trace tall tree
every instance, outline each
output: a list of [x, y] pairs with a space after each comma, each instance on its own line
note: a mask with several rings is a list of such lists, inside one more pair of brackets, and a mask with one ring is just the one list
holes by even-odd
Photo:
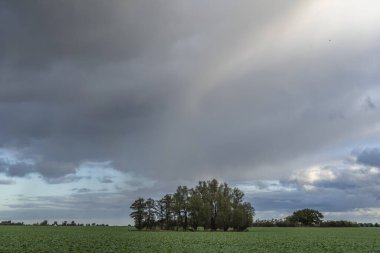
[[159, 199], [161, 200], [156, 201], [156, 205], [155, 209], [157, 218], [159, 220], [157, 220], [160, 226], [161, 231], [162, 230], [164, 229], [165, 219], [166, 218], [165, 211], [165, 204], [163, 200], [164, 199]]
[[173, 200], [172, 195], [168, 194], [166, 194], [161, 200], [164, 212], [164, 217], [165, 225], [166, 229], [171, 229], [172, 227], [172, 216], [173, 204]]
[[217, 204], [218, 216], [217, 214], [216, 220], [216, 224], [219, 229], [224, 229], [222, 230], [227, 231], [231, 224], [232, 214], [232, 195], [231, 190], [225, 182], [224, 184], [220, 184], [218, 191]]
[[176, 192], [173, 197], [174, 199], [174, 210], [176, 215], [177, 221], [177, 228], [178, 230], [178, 226], [182, 226], [183, 230], [186, 230], [188, 227], [188, 223], [189, 203], [189, 191], [187, 187], [188, 186], [179, 186]]
[[182, 198], [180, 190], [181, 186], [180, 185], [177, 189], [177, 190], [173, 195], [173, 202], [172, 209], [175, 220], [176, 228], [177, 232], [179, 228], [181, 225], [182, 227], [182, 212], [181, 208], [182, 204]]
[[154, 225], [155, 221], [155, 212], [156, 214], [155, 205], [155, 200], [151, 198], [148, 198], [145, 203], [145, 219], [146, 227], [150, 229], [152, 229]]
[[232, 201], [234, 206], [236, 206], [243, 201], [244, 195], [244, 193], [239, 189], [235, 187], [232, 191]]
[[210, 227], [212, 230], [216, 230], [217, 228], [216, 224], [216, 220], [218, 213], [218, 208], [217, 204], [218, 196], [218, 182], [216, 179], [212, 179], [214, 180], [208, 181], [208, 188], [210, 199], [209, 197], [209, 202], [211, 210], [211, 214]]
[[138, 199], [134, 201], [132, 205], [129, 207], [133, 210], [135, 210], [129, 215], [134, 219], [135, 225], [135, 227], [140, 230], [144, 227], [144, 218], [146, 214], [145, 213], [145, 202], [144, 198], [138, 198]]
[[200, 195], [202, 201], [202, 205], [199, 214], [200, 225], [204, 227], [204, 229], [209, 229], [210, 227], [211, 216], [212, 210], [210, 204], [211, 200], [210, 199], [210, 194], [208, 188], [207, 182], [205, 181], [199, 181], [198, 186], [197, 184], [196, 190]]
[[190, 191], [191, 195], [189, 201], [189, 212], [190, 224], [193, 229], [196, 230], [200, 225], [202, 221], [202, 213], [204, 202], [203, 204], [202, 197], [199, 191], [195, 189], [191, 189]]

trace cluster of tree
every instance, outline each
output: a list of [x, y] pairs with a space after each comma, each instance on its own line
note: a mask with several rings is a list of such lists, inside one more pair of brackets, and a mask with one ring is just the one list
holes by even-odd
[[285, 219], [257, 219], [253, 224], [252, 226], [255, 227], [293, 227], [297, 226], [296, 224]]
[[361, 227], [380, 227], [380, 224], [376, 223], [358, 223], [358, 226]]
[[309, 226], [320, 225], [322, 221], [323, 216], [324, 217], [322, 213], [317, 210], [307, 208], [307, 209], [298, 210], [294, 212], [293, 213], [293, 214], [287, 217], [286, 220], [292, 223], [299, 224], [305, 226]]
[[108, 224], [98, 224], [94, 223], [90, 224], [90, 223], [85, 224], [81, 223], [77, 223], [74, 221], [69, 222], [65, 221], [64, 221], [60, 224], [56, 221], [55, 221], [51, 224], [49, 224], [48, 220], [43, 220], [42, 222], [38, 222], [33, 224], [33, 225], [38, 226], [50, 226], [48, 225], [55, 226], [108, 226]]
[[379, 227], [378, 223], [374, 224], [370, 223], [360, 223], [349, 221], [339, 220], [341, 221], [323, 221], [323, 214], [317, 210], [309, 209], [304, 209], [293, 212], [293, 214], [283, 219], [260, 220], [256, 220], [253, 224], [253, 226], [260, 227], [285, 227], [308, 226], [331, 227]]
[[136, 229], [154, 229], [158, 228], [168, 230], [197, 230], [198, 227], [202, 227], [207, 230], [222, 230], [226, 231], [231, 228], [236, 231], [242, 231], [253, 224], [254, 209], [251, 204], [247, 202], [243, 202], [244, 193], [237, 188], [231, 188], [225, 183], [220, 183], [215, 179], [208, 181], [200, 181], [196, 187], [190, 189], [185, 186], [179, 186], [174, 194], [167, 194], [159, 200], [139, 198], [129, 207], [133, 210], [130, 215], [134, 220]]
[[360, 225], [356, 222], [348, 221], [344, 220], [340, 220], [334, 221], [335, 220], [331, 220], [327, 221], [323, 221], [320, 226], [323, 227], [359, 227]]
[[[323, 221], [317, 226], [324, 227], [380, 227], [380, 224], [376, 223], [359, 223], [351, 221], [341, 220], [336, 220], [338, 221], [331, 220], [333, 221]], [[265, 220], [257, 220], [253, 223], [252, 227], [292, 227], [303, 226], [302, 224], [289, 222], [288, 220], [284, 219], [269, 219]]]
[[10, 220], [6, 220], [8, 221], [2, 221], [1, 220], [0, 225], [24, 225], [24, 223], [22, 222], [13, 222]]
[[271, 227], [275, 226], [280, 227], [284, 227], [307, 226], [320, 226], [322, 223], [323, 214], [317, 210], [311, 209], [304, 209], [293, 212], [293, 214], [289, 216], [284, 219], [259, 220], [256, 220], [253, 226], [266, 227]]

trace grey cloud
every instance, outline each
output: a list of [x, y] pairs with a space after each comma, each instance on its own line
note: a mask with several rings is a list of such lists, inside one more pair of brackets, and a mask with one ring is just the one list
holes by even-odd
[[[138, 197], [143, 197], [145, 198], [152, 197], [156, 199], [161, 198], [168, 189], [158, 188], [152, 195], [153, 189], [148, 187], [135, 191], [131, 191], [123, 189], [112, 191], [105, 189], [95, 190], [84, 187], [82, 188], [73, 188], [71, 193], [66, 194], [54, 195], [49, 196], [45, 195], [30, 196], [26, 193], [21, 195], [10, 196], [15, 199], [15, 202], [10, 204], [5, 203], [4, 205], [12, 210], [8, 211], [5, 210], [1, 212], [2, 219], [23, 220], [21, 221], [41, 219], [40, 220], [48, 219], [50, 222], [54, 220], [74, 220], [80, 222], [86, 221], [86, 220], [99, 223], [105, 223], [109, 220], [110, 224], [123, 225], [132, 224], [133, 222], [129, 216], [129, 208], [131, 203]], [[175, 189], [170, 189], [170, 191], [175, 191]]]
[[8, 163], [4, 162], [6, 161], [0, 160], [0, 172], [5, 172], [6, 171], [8, 167]]
[[49, 161], [45, 161], [34, 163], [27, 162], [20, 160], [15, 162], [11, 162], [3, 160], [0, 160], [0, 172], [4, 172], [7, 176], [12, 177], [23, 177], [29, 174], [38, 172], [41, 175], [50, 183], [64, 183], [77, 181], [83, 177], [75, 176], [76, 166], [71, 163], [65, 163]]
[[[102, 1], [75, 1], [71, 0], [58, 2], [42, 1], [35, 3], [22, 3], [18, 1], [6, 2], [1, 3], [2, 24], [1, 29], [8, 36], [4, 37], [0, 46], [3, 50], [5, 64], [12, 63], [26, 67], [44, 65], [54, 61], [74, 60], [86, 64], [102, 64], [106, 62], [118, 62], [137, 58], [143, 55], [154, 56], [166, 53], [175, 45], [197, 36], [204, 35], [212, 30], [222, 38], [231, 41], [232, 36], [243, 28], [257, 27], [265, 21], [271, 20], [263, 10], [279, 13], [288, 9], [292, 1], [285, 1], [278, 3], [276, 7], [263, 1], [257, 1], [253, 4], [248, 1], [241, 2], [250, 9], [248, 10], [227, 2], [222, 4], [215, 1], [219, 8], [208, 8], [200, 1], [190, 3], [183, 1], [169, 4], [158, 1], [153, 3], [128, 2], [115, 0], [106, 3]], [[256, 22], [250, 22], [250, 15], [255, 15]], [[226, 18], [229, 22], [222, 22]]]
[[11, 163], [4, 160], [0, 160], [0, 172], [4, 172], [7, 176], [14, 177], [22, 177], [28, 174], [35, 172], [34, 168], [31, 164], [24, 162]]
[[113, 183], [114, 182], [111, 177], [103, 177], [98, 180], [102, 183], [108, 183], [106, 184], [110, 183]]
[[66, 175], [58, 177], [43, 177], [44, 180], [49, 184], [58, 184], [69, 183], [76, 182], [82, 179], [83, 179], [83, 177], [75, 175], [76, 174], [70, 174]]
[[75, 188], [72, 190], [78, 193], [88, 193], [92, 191], [91, 189], [87, 188], [81, 188], [77, 189], [79, 188]]
[[48, 221], [74, 219], [79, 222], [90, 221], [100, 223], [108, 223], [118, 225], [125, 225], [132, 222], [128, 212], [130, 204], [136, 198], [141, 196], [145, 198], [150, 197], [162, 197], [160, 196], [151, 196], [152, 190], [147, 188], [137, 191], [121, 189], [118, 190], [102, 189], [97, 190], [92, 188], [82, 187], [71, 188], [68, 193], [55, 195], [37, 195], [31, 196], [27, 193], [10, 196], [14, 201], [11, 203], [3, 203], [14, 212], [5, 211], [1, 213], [1, 217], [14, 220], [17, 219], [24, 221], [39, 219], [48, 219]]
[[[377, 196], [378, 186], [380, 183], [380, 171], [364, 166], [360, 166], [359, 168], [357, 164], [348, 164], [340, 166], [326, 166], [321, 168], [321, 170], [327, 172], [324, 176], [322, 172], [320, 175], [320, 178], [315, 178], [311, 180], [307, 178], [297, 178], [297, 177], [289, 182], [294, 182], [301, 188], [307, 185], [313, 186], [318, 188], [327, 189], [332, 189], [343, 190], [347, 192], [355, 192], [360, 191], [365, 192], [369, 195]], [[305, 170], [306, 175], [309, 170]], [[318, 175], [318, 171], [316, 174]]]
[[364, 149], [357, 157], [357, 162], [367, 165], [378, 167], [380, 168], [380, 149], [378, 148], [366, 148], [368, 149]]
[[[255, 207], [257, 213], [271, 211], [290, 213], [296, 210], [306, 208], [311, 208], [319, 210], [323, 212], [344, 212], [358, 208], [362, 208], [378, 206], [378, 201], [372, 195], [368, 195], [363, 191], [352, 194], [352, 193], [340, 190], [329, 188], [328, 189], [320, 188], [316, 191], [302, 191], [302, 190], [291, 192], [274, 192], [258, 193], [254, 195], [248, 195], [247, 200], [251, 201]], [[271, 218], [277, 218], [276, 216]]]
[[[8, 59], [12, 59], [12, 63], [23, 66], [44, 66], [52, 61], [73, 59], [87, 63], [96, 63], [96, 61], [109, 61], [122, 60], [137, 56], [143, 51], [147, 50], [154, 45], [165, 45], [165, 36], [156, 38], [150, 36], [151, 32], [163, 25], [168, 25], [171, 19], [166, 15], [159, 15], [159, 11], [162, 7], [157, 3], [153, 9], [144, 9], [141, 3], [132, 2], [113, 1], [112, 4], [101, 1], [61, 1], [54, 3], [47, 1], [40, 1], [36, 3], [23, 3], [15, 1], [2, 3], [3, 11], [2, 16], [6, 23], [2, 22], [2, 30], [9, 35], [8, 39], [2, 40], [1, 47]], [[139, 15], [151, 17], [137, 29], [135, 23]]]
[[368, 96], [365, 101], [366, 107], [371, 110], [375, 109], [377, 108], [375, 104], [373, 102], [370, 96]]
[[[295, 210], [305, 208], [314, 208], [332, 214], [339, 213], [341, 218], [346, 219], [356, 210], [371, 208], [377, 208], [379, 205], [379, 200], [380, 170], [353, 162], [342, 161], [338, 164], [304, 169], [278, 181], [255, 181], [246, 184], [251, 186], [246, 189], [248, 199], [253, 203], [260, 218], [277, 218], [282, 214], [289, 214]], [[366, 219], [366, 217], [357, 217], [354, 219]], [[273, 215], [277, 214], [278, 216], [269, 217], [268, 214]], [[355, 149], [355, 153], [359, 152]]]
[[49, 221], [55, 220], [74, 219], [77, 221], [86, 220], [90, 220], [101, 223], [108, 219], [117, 217], [118, 222], [113, 221], [114, 224], [120, 225], [125, 225], [130, 222], [129, 215], [126, 211], [129, 207], [130, 203], [136, 196], [126, 197], [126, 192], [98, 192], [96, 193], [86, 192], [67, 195], [53, 196], [38, 196], [32, 197], [22, 196], [18, 197], [19, 203], [6, 205], [11, 208], [11, 212], [6, 211], [2, 212], [1, 217], [14, 220], [18, 219], [22, 220], [49, 219]]
[[34, 165], [34, 166], [39, 173], [44, 176], [50, 178], [54, 178], [63, 177], [69, 174], [73, 174], [78, 166], [79, 165], [77, 165], [73, 163], [57, 162], [53, 161], [43, 161]]
[[[380, 51], [377, 43], [364, 40], [366, 47], [358, 47], [358, 41], [342, 33], [331, 43], [314, 34], [314, 24], [303, 29], [291, 26], [299, 13], [307, 11], [309, 4], [302, 1], [242, 1], [238, 4], [218, 1], [205, 5], [203, 1], [179, 1], [168, 4], [163, 2], [99, 1], [40, 1], [36, 2], [0, 1], [0, 114], [0, 148], [18, 150], [23, 158], [33, 160], [33, 165], [18, 164], [5, 169], [0, 164], [0, 170], [11, 176], [21, 176], [31, 173], [39, 173], [47, 183], [70, 183], [82, 179], [76, 173], [79, 166], [90, 161], [97, 162], [112, 161], [111, 167], [147, 179], [154, 189], [139, 181], [132, 181], [118, 187], [133, 187], [137, 190], [126, 193], [128, 202], [133, 194], [157, 194], [175, 190], [175, 186], [183, 182], [193, 186], [197, 180], [215, 177], [236, 182], [250, 178], [286, 178], [294, 167], [307, 166], [330, 150], [341, 147], [344, 140], [359, 141], [379, 122], [379, 110], [365, 111], [377, 105], [374, 80], [379, 80], [379, 71], [368, 66], [375, 66]], [[357, 196], [363, 196], [363, 206], [374, 200], [372, 195], [364, 196], [365, 189], [359, 185], [367, 181], [354, 175], [342, 173], [343, 181], [320, 181], [313, 186], [326, 190], [326, 196], [340, 196], [343, 200], [335, 205], [332, 197], [328, 197], [324, 200], [315, 193], [263, 193], [252, 200], [262, 209], [309, 205], [313, 207], [350, 208], [351, 199], [342, 195], [350, 188], [360, 189]], [[84, 209], [94, 207], [92, 203], [102, 203], [96, 192], [73, 196], [73, 203]], [[373, 150], [358, 155], [358, 162], [365, 164], [379, 164], [376, 158], [377, 153]], [[49, 201], [67, 207], [64, 199], [58, 198]], [[112, 179], [95, 175], [102, 183], [111, 183]], [[123, 201], [121, 196], [114, 196], [108, 203]], [[370, 39], [379, 36], [371, 33]], [[267, 185], [258, 185], [264, 190]]]
[[9, 165], [7, 172], [7, 175], [11, 176], [15, 176], [22, 177], [28, 174], [35, 172], [35, 171], [32, 165], [25, 163], [15, 163], [17, 164], [13, 164]]
[[[350, 188], [352, 189], [337, 187], [318, 185], [314, 191], [305, 191], [304, 189], [300, 188], [294, 191], [283, 191], [261, 192], [247, 194], [246, 199], [254, 205], [259, 217], [261, 213], [273, 211], [277, 213], [291, 213], [295, 210], [306, 208], [311, 208], [319, 210], [323, 212], [345, 212], [359, 208], [375, 207], [378, 206], [378, 200], [376, 196], [378, 190], [373, 184], [372, 187]], [[279, 217], [273, 216], [265, 218], [279, 218]]]
[[12, 185], [17, 183], [14, 181], [15, 180], [10, 179], [0, 179], [0, 185]]

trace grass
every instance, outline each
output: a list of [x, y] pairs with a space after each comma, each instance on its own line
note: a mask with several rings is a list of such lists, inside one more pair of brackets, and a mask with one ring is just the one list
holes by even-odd
[[26, 226], [0, 226], [0, 252], [133, 252], [346, 252], [380, 252], [380, 228], [253, 228], [248, 232], [162, 232], [134, 231], [126, 227], [48, 227]]

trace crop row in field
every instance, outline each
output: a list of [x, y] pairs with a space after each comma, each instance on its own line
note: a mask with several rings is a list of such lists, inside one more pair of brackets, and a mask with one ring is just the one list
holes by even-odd
[[380, 229], [372, 228], [254, 228], [247, 232], [178, 232], [168, 231], [162, 232], [132, 231], [126, 227], [44, 227], [22, 226], [18, 227], [4, 226], [0, 228], [0, 252], [133, 252], [346, 252], [380, 252]]

